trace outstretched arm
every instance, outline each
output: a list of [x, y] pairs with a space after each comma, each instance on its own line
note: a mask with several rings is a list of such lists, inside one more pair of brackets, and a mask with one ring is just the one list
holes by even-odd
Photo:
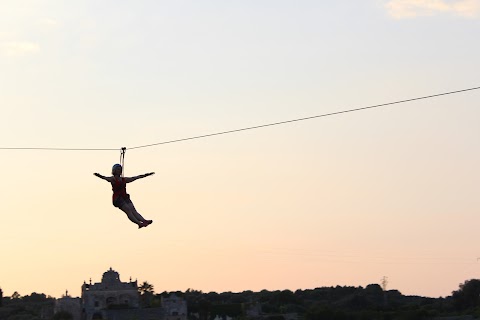
[[152, 173], [148, 173], [132, 177], [125, 177], [125, 182], [128, 183], [132, 182], [138, 179], [144, 178], [154, 174], [154, 172], [150, 172]]
[[94, 173], [94, 175], [98, 177], [99, 178], [100, 178], [109, 182], [112, 182], [112, 177], [106, 177], [98, 173]]

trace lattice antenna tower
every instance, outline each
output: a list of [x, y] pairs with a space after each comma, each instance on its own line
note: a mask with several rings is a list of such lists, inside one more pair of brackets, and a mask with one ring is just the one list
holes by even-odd
[[388, 277], [384, 276], [381, 280], [381, 286], [384, 292], [385, 291], [387, 290], [388, 281]]

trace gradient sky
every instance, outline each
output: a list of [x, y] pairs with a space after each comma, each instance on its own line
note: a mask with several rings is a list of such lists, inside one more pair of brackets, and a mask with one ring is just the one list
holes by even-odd
[[[480, 276], [478, 239], [480, 162], [479, 90], [455, 95], [232, 134], [126, 151], [126, 176], [155, 171], [156, 175], [127, 185], [137, 209], [154, 224], [140, 231], [111, 202], [111, 186], [93, 175], [94, 171], [107, 175], [119, 158], [119, 151], [48, 151], [0, 150], [3, 175], [0, 191], [2, 201], [0, 285], [6, 295], [40, 293], [60, 297], [66, 290], [78, 297], [83, 281], [100, 282], [102, 274], [112, 266], [126, 282], [130, 277], [153, 284], [156, 292], [192, 289], [205, 291], [291, 290], [340, 285], [365, 286], [388, 276], [388, 287], [408, 295], [447, 296], [462, 282]], [[315, 1], [311, 0], [173, 1], [120, 1], [4, 0], [0, 2], [0, 147], [114, 148], [131, 147], [479, 86], [480, 54], [480, 0]]]

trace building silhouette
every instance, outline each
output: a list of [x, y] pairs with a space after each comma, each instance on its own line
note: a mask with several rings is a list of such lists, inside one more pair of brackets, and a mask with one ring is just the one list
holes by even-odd
[[90, 279], [90, 284], [84, 283], [82, 286], [82, 295], [81, 299], [82, 311], [83, 320], [106, 319], [106, 310], [125, 309], [138, 309], [140, 305], [139, 302], [138, 281], [122, 282], [118, 273], [111, 268], [103, 274], [102, 281], [99, 283], [92, 284]]
[[121, 282], [119, 273], [111, 268], [103, 274], [101, 282], [92, 284], [91, 278], [88, 284], [84, 281], [82, 288], [82, 293], [81, 298], [74, 298], [68, 295], [68, 291], [60, 298], [55, 301], [55, 313], [61, 312], [65, 312], [69, 313], [73, 316], [73, 320], [94, 320], [98, 319], [107, 320], [129, 320], [133, 319], [142, 320], [187, 320], [187, 305], [185, 300], [179, 297], [174, 294], [156, 301], [161, 301], [160, 307], [154, 307], [142, 308], [140, 301], [140, 295], [137, 281]]
[[55, 301], [54, 312], [55, 314], [61, 312], [66, 312], [72, 315], [73, 319], [74, 320], [81, 320], [81, 298], [75, 298], [71, 297], [68, 293], [68, 291], [66, 291], [65, 295]]
[[170, 295], [172, 296], [166, 297], [162, 296], [161, 300], [161, 304], [164, 310], [165, 315], [164, 320], [187, 320], [187, 304], [185, 299], [179, 297], [175, 294]]

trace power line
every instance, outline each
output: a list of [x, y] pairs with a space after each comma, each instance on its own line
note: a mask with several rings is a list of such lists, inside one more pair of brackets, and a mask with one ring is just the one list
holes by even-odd
[[130, 149], [136, 149], [150, 147], [160, 145], [173, 143], [190, 140], [197, 139], [214, 136], [227, 134], [237, 132], [250, 130], [279, 125], [295, 122], [330, 116], [359, 111], [387, 106], [391, 105], [398, 104], [431, 98], [448, 95], [469, 91], [478, 90], [480, 87], [471, 88], [453, 91], [414, 98], [407, 99], [403, 100], [375, 105], [364, 107], [346, 110], [335, 112], [312, 116], [290, 120], [255, 126], [237, 129], [214, 133], [202, 135], [179, 139], [144, 145], [127, 148]]
[[[260, 125], [225, 131], [201, 135], [184, 138], [137, 146], [126, 148], [131, 150], [179, 142], [215, 136], [238, 132], [285, 124], [289, 123], [302, 121], [348, 113], [370, 109], [383, 107], [398, 104], [415, 101], [428, 99], [436, 97], [455, 94], [470, 91], [478, 90], [480, 87], [471, 88], [447, 92], [425, 96], [385, 103], [358, 108], [328, 113], [306, 117], [283, 121]], [[123, 149], [121, 148], [68, 148], [46, 147], [0, 147], [0, 150], [33, 150], [56, 151], [118, 151]]]

